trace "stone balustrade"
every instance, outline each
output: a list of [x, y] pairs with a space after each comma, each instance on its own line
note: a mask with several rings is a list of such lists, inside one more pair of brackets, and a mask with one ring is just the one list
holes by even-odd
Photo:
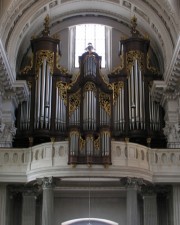
[[22, 181], [27, 182], [35, 179], [39, 177], [50, 176], [71, 177], [84, 176], [88, 176], [93, 173], [93, 176], [110, 177], [121, 177], [125, 176], [138, 177], [151, 181], [160, 182], [177, 182], [180, 178], [180, 149], [152, 149], [141, 145], [128, 142], [122, 142], [112, 141], [112, 165], [108, 166], [107, 168], [102, 165], [93, 165], [89, 169], [88, 165], [78, 165], [75, 167], [68, 165], [68, 141], [63, 142], [47, 143], [27, 148], [20, 149], [10, 148], [1, 148], [0, 153], [0, 181], [12, 181], [12, 179], [20, 182]]

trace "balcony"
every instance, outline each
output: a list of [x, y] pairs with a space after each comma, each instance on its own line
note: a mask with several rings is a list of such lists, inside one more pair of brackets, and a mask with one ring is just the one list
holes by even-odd
[[0, 182], [29, 182], [41, 177], [53, 176], [56, 177], [90, 177], [90, 176], [103, 178], [136, 177], [144, 179], [151, 182], [163, 183], [178, 182], [180, 178], [180, 149], [152, 149], [138, 144], [114, 141], [111, 142], [112, 153], [111, 157], [112, 161], [112, 165], [103, 166], [105, 165], [68, 165], [68, 150], [69, 148], [67, 140], [63, 142], [47, 143], [28, 148], [19, 149], [11, 148], [1, 148], [0, 155]]

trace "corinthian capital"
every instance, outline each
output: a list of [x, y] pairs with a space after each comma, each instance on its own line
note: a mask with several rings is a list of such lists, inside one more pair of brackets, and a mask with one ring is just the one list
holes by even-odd
[[55, 182], [53, 177], [46, 177], [42, 178], [39, 178], [37, 179], [37, 183], [42, 186], [43, 189], [53, 188], [55, 186]]
[[143, 186], [144, 182], [143, 179], [134, 177], [124, 177], [126, 178], [122, 178], [121, 181], [122, 185], [126, 186], [128, 188], [139, 188], [142, 184]]

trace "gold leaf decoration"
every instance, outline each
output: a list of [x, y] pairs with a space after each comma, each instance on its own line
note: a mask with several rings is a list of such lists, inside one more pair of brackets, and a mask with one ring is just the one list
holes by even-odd
[[138, 65], [142, 72], [144, 69], [144, 53], [143, 53], [139, 51], [135, 51], [133, 50], [126, 53], [126, 58], [127, 72], [130, 74], [133, 64], [134, 66], [135, 60], [137, 60], [138, 64]]
[[111, 103], [110, 105], [111, 101], [110, 103], [111, 100], [110, 95], [103, 92], [100, 92], [99, 99], [100, 104], [104, 110], [109, 114], [107, 115], [111, 115]]
[[80, 88], [77, 92], [69, 96], [69, 117], [79, 106], [81, 101]]
[[44, 59], [46, 59], [48, 64], [50, 68], [50, 73], [53, 74], [54, 68], [54, 52], [47, 50], [41, 50], [37, 52], [36, 55], [36, 62], [37, 60], [36, 67], [36, 74], [38, 77], [38, 72], [40, 68], [43, 63]]

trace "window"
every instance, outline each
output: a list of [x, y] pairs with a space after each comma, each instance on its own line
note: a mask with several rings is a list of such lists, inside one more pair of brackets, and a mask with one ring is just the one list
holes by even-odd
[[88, 43], [92, 43], [94, 50], [98, 55], [102, 57], [101, 67], [105, 68], [105, 27], [104, 25], [96, 24], [83, 24], [79, 25], [76, 25], [75, 28], [75, 67], [79, 67], [79, 56], [81, 56], [85, 51], [86, 46], [87, 48]]

